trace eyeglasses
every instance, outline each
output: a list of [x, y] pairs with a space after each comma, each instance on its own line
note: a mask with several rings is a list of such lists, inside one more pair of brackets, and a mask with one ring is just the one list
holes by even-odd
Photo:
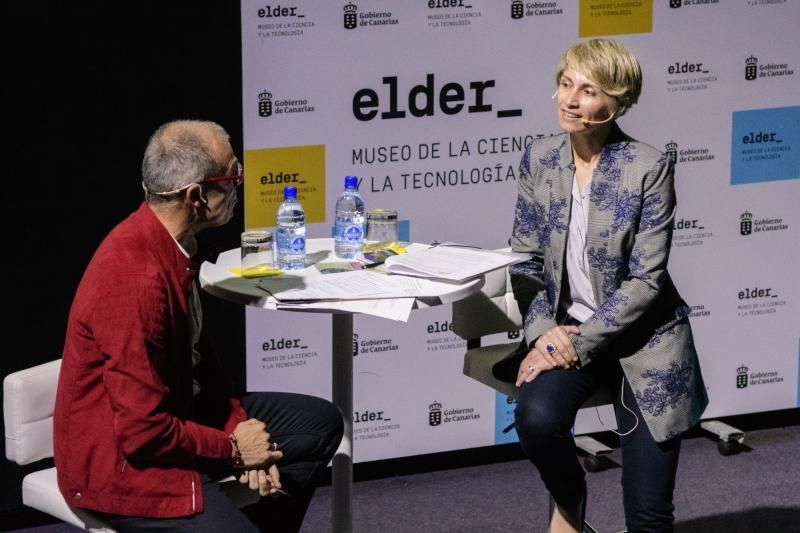
[[216, 183], [231, 181], [233, 182], [234, 188], [242, 184], [244, 175], [243, 166], [237, 159], [231, 170], [232, 174], [220, 177], [215, 177], [207, 178], [199, 182], [199, 184]]
[[231, 168], [231, 174], [224, 176], [207, 178], [198, 182], [189, 183], [184, 186], [174, 190], [165, 192], [149, 192], [144, 182], [142, 182], [142, 186], [146, 194], [151, 194], [159, 196], [169, 196], [178, 194], [195, 184], [202, 185], [213, 183], [233, 182], [233, 189], [241, 185], [244, 177], [243, 165], [237, 160]]

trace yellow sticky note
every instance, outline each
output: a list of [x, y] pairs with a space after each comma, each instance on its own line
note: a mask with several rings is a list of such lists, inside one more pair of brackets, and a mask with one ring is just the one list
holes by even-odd
[[272, 268], [270, 265], [263, 264], [243, 269], [239, 268], [229, 268], [229, 271], [234, 274], [246, 278], [253, 278], [278, 275], [283, 274], [284, 271]]
[[384, 249], [388, 249], [398, 254], [404, 254], [408, 252], [404, 247], [404, 243], [394, 241], [389, 243], [383, 242], [368, 243], [364, 245], [364, 251], [367, 252]]
[[579, 0], [579, 37], [590, 37], [610, 35], [642, 33], [652, 33], [652, 25], [653, 11], [652, 0]]
[[324, 222], [326, 218], [325, 205], [325, 145], [310, 145], [275, 148], [269, 148], [246, 150], [244, 156], [245, 178], [244, 182], [245, 210], [245, 228], [258, 228], [275, 226], [277, 210], [283, 199], [283, 190], [285, 186], [296, 186], [298, 193], [298, 198], [304, 208], [307, 223]]

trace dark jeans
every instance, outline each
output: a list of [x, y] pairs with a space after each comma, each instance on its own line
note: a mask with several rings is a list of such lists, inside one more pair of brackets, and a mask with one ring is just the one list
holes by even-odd
[[[619, 433], [626, 433], [634, 427], [637, 419], [620, 404], [620, 391], [623, 375], [618, 361], [609, 358], [605, 361], [598, 360], [582, 369], [555, 369], [544, 372], [531, 382], [521, 387], [515, 414], [515, 425], [524, 451], [537, 468], [547, 488], [558, 505], [566, 509], [575, 508], [585, 496], [586, 487], [584, 471], [577, 458], [572, 431], [578, 409], [597, 387], [611, 387], [615, 392], [614, 405]], [[638, 416], [638, 427], [629, 435], [621, 437], [623, 499], [628, 532], [653, 532], [672, 531], [674, 519], [672, 499], [680, 448], [680, 437], [664, 443], [655, 443], [634, 398], [629, 383], [624, 381], [624, 404]]]
[[132, 531], [168, 531], [183, 530], [195, 532], [246, 531], [295, 532], [299, 530], [304, 516], [315, 490], [318, 475], [331, 459], [342, 437], [343, 423], [339, 410], [331, 403], [315, 397], [289, 393], [265, 392], [246, 395], [242, 400], [242, 404], [249, 416], [265, 421], [273, 442], [277, 442], [285, 455], [278, 464], [283, 488], [289, 495], [285, 496], [259, 498], [257, 503], [240, 509], [222, 493], [217, 482], [204, 475], [202, 487], [204, 503], [204, 511], [193, 516], [169, 519], [130, 517], [97, 513], [98, 517], [119, 532]]

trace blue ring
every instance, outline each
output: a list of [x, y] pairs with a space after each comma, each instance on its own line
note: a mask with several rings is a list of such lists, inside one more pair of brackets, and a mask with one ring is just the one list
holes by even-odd
[[550, 354], [554, 353], [555, 352], [557, 348], [556, 347], [553, 343], [547, 343], [546, 346], [546, 351]]

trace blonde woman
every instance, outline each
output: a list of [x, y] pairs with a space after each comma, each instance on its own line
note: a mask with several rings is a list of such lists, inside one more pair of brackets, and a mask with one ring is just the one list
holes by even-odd
[[519, 193], [511, 242], [514, 251], [530, 253], [530, 260], [512, 268], [512, 283], [524, 320], [526, 348], [517, 358], [503, 362], [494, 370], [513, 369], [511, 377], [520, 388], [515, 425], [523, 448], [538, 470], [555, 503], [550, 524], [551, 531], [580, 531], [584, 526], [586, 499], [585, 475], [578, 461], [571, 431], [578, 409], [597, 387], [612, 388], [623, 459], [623, 496], [628, 531], [671, 531], [674, 522], [672, 496], [682, 434], [698, 421], [708, 402], [688, 319], [689, 311], [667, 272], [675, 206], [672, 163], [662, 152], [623, 133], [615, 122], [635, 104], [642, 89], [640, 64], [629, 50], [613, 40], [594, 39], [577, 43], [565, 52], [557, 71], [556, 111], [563, 134], [534, 141], [526, 149], [520, 167]]

